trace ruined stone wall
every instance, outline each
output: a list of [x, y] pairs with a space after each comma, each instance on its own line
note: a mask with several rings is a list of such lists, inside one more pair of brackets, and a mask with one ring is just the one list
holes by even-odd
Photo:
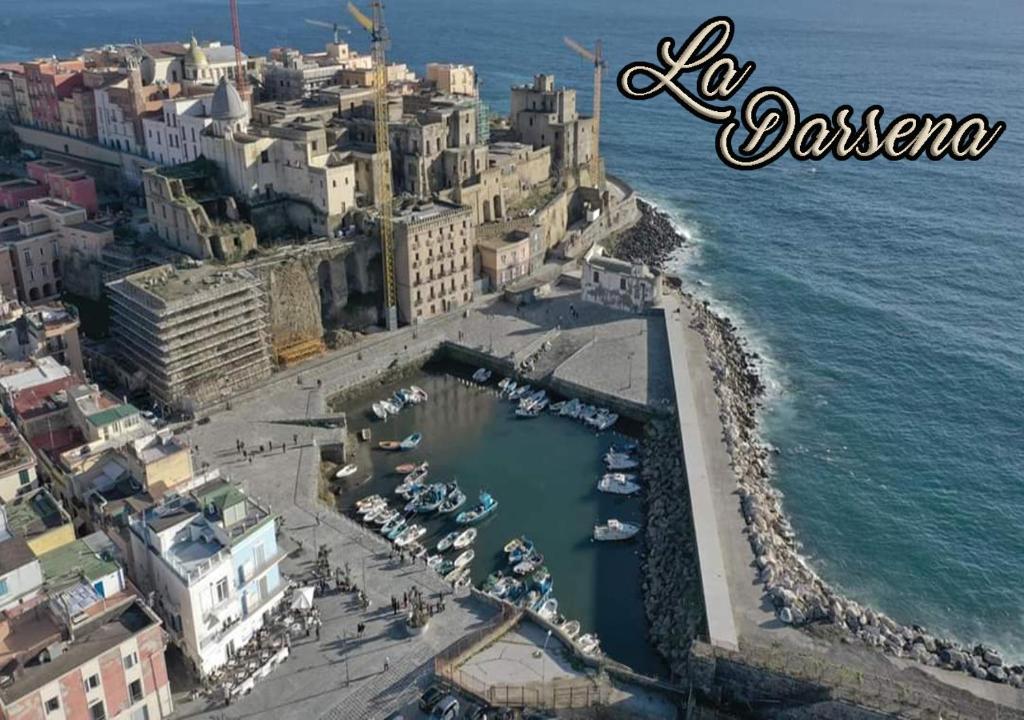
[[277, 350], [299, 342], [321, 338], [323, 334], [320, 299], [316, 277], [316, 258], [291, 258], [264, 271], [267, 293], [269, 327], [272, 347]]

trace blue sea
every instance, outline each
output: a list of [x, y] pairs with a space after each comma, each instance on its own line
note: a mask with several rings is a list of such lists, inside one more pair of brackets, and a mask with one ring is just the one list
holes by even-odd
[[[764, 359], [772, 395], [764, 419], [766, 436], [779, 448], [778, 483], [811, 565], [850, 596], [895, 616], [965, 640], [984, 639], [1024, 657], [1024, 280], [1024, 5], [1018, 0], [907, 0], [732, 2], [649, 0], [638, 4], [598, 0], [477, 2], [392, 0], [387, 6], [395, 57], [421, 70], [426, 61], [449, 60], [476, 64], [487, 100], [499, 111], [507, 110], [508, 86], [543, 70], [580, 89], [580, 106], [589, 109], [591, 68], [561, 44], [566, 33], [587, 44], [603, 37], [609, 62], [602, 144], [610, 168], [670, 213], [693, 237], [693, 250], [678, 263], [700, 292], [736, 320]], [[653, 60], [656, 42], [666, 33], [681, 39], [705, 19], [722, 13], [736, 20], [733, 54], [758, 66], [737, 98], [762, 85], [779, 85], [794, 95], [804, 114], [881, 103], [889, 118], [901, 113], [983, 113], [1009, 126], [990, 154], [978, 162], [781, 162], [747, 174], [726, 168], [713, 153], [715, 127], [687, 114], [666, 96], [639, 104], [618, 97], [612, 76], [629, 60]], [[145, 6], [129, 0], [50, 0], [38, 5], [5, 1], [0, 12], [0, 58], [58, 54], [111, 41], [186, 39], [191, 30], [204, 38], [231, 38], [226, 0], [190, 0]], [[281, 44], [314, 50], [329, 34], [303, 20], [344, 21], [340, 2], [239, 0], [244, 48], [256, 52]]]

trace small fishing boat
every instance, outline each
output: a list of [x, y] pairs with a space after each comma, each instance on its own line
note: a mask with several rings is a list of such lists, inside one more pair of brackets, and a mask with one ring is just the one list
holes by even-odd
[[510, 378], [503, 378], [497, 382], [497, 386], [501, 392], [504, 392], [510, 383], [514, 381]]
[[479, 496], [479, 500], [478, 504], [469, 510], [461, 512], [456, 516], [456, 523], [461, 524], [469, 524], [481, 521], [495, 512], [498, 506], [498, 502], [487, 492], [481, 492]]
[[579, 399], [573, 398], [565, 403], [560, 411], [561, 416], [573, 417], [573, 418], [577, 417], [581, 405]]
[[401, 410], [403, 406], [392, 399], [381, 400], [380, 403], [381, 407], [390, 415], [397, 415]]
[[418, 404], [420, 400], [418, 396], [409, 388], [402, 388], [396, 392], [406, 404]]
[[387, 531], [384, 535], [388, 540], [396, 540], [407, 528], [407, 520], [404, 516], [397, 519]]
[[594, 525], [593, 538], [598, 541], [613, 541], [626, 540], [632, 538], [638, 533], [640, 529], [639, 525], [626, 522], [622, 522], [616, 519], [609, 519], [607, 523], [603, 525]]
[[452, 543], [453, 548], [460, 550], [465, 548], [472, 544], [475, 540], [477, 538], [478, 532], [475, 528], [469, 528], [461, 533]]
[[[413, 467], [403, 479], [402, 483], [412, 483], [424, 480], [428, 474], [429, 470], [429, 462], [424, 462]], [[409, 465], [398, 466], [401, 467], [406, 467]]]
[[451, 548], [454, 542], [461, 534], [459, 531], [453, 531], [444, 536], [437, 544], [436, 548], [439, 553], [442, 553]]
[[591, 424], [599, 431], [604, 431], [609, 429], [619, 420], [619, 415], [613, 412], [610, 412], [592, 421]]
[[422, 434], [417, 432], [402, 440], [399, 446], [401, 450], [407, 450], [416, 449], [422, 440]]
[[558, 602], [556, 598], [548, 597], [541, 605], [537, 611], [538, 615], [549, 622], [553, 621], [557, 615], [558, 607]]
[[634, 441], [627, 441], [619, 445], [612, 445], [609, 449], [608, 453], [612, 455], [630, 455], [639, 449], [638, 443]]
[[553, 403], [548, 406], [549, 411], [555, 414], [560, 414], [562, 410], [566, 405], [566, 401], [561, 401], [559, 402]]
[[403, 464], [397, 465], [394, 469], [395, 472], [402, 475], [407, 475], [415, 471], [418, 466], [414, 463], [405, 463]]
[[442, 514], [448, 514], [454, 512], [466, 502], [467, 496], [458, 488], [457, 484], [453, 483], [454, 487], [450, 487], [447, 496], [437, 511]]
[[606, 455], [604, 459], [606, 466], [609, 470], [628, 470], [637, 468], [640, 463], [631, 457], [620, 455]]
[[528, 395], [534, 391], [530, 385], [526, 384], [527, 385], [521, 385], [508, 393], [508, 398], [511, 400], [517, 400]]
[[413, 558], [418, 560], [426, 557], [428, 551], [423, 545], [417, 542], [412, 542], [407, 546], [407, 550], [409, 551]]
[[442, 563], [445, 559], [439, 554], [435, 554], [428, 556], [426, 563], [429, 569], [436, 570]]
[[416, 497], [425, 491], [428, 486], [424, 483], [420, 482], [408, 483], [410, 484], [403, 483], [396, 487], [395, 494], [408, 501]]
[[387, 440], [385, 441], [379, 441], [378, 446], [381, 450], [392, 451], [396, 451], [401, 449], [401, 441]]
[[538, 554], [534, 554], [521, 561], [513, 566], [513, 572], [519, 576], [524, 576], [533, 573], [536, 569], [540, 567], [543, 560], [543, 556]]
[[470, 569], [466, 568], [460, 576], [452, 583], [455, 590], [460, 591], [467, 589], [471, 585], [472, 581]]
[[385, 512], [378, 513], [372, 520], [373, 523], [377, 525], [382, 526], [402, 516], [402, 513], [397, 510], [390, 510], [390, 509]]
[[371, 406], [371, 411], [378, 419], [383, 420], [387, 420], [389, 414], [387, 410], [381, 402], [374, 402]]
[[569, 620], [560, 626], [561, 631], [571, 640], [575, 639], [579, 633], [581, 628], [580, 624], [578, 620]]
[[597, 654], [599, 651], [599, 640], [596, 634], [589, 633], [582, 636], [576, 641], [576, 645], [582, 654], [587, 655]]
[[503, 394], [508, 397], [511, 397], [512, 393], [514, 393], [518, 386], [516, 382], [509, 377], [507, 385], [503, 389], [501, 394]]
[[386, 502], [383, 502], [363, 515], [363, 521], [368, 524], [375, 522], [377, 517], [388, 514], [391, 510], [391, 509]]
[[425, 514], [434, 512], [442, 505], [446, 498], [446, 490], [444, 485], [440, 484], [433, 484], [420, 494], [406, 506], [406, 512], [414, 512]]
[[355, 506], [358, 509], [378, 503], [385, 499], [379, 494], [374, 494], [356, 501]]
[[456, 567], [443, 575], [443, 579], [449, 584], [453, 584], [460, 580], [465, 575], [469, 573], [469, 567]]
[[629, 477], [620, 473], [611, 473], [603, 476], [597, 486], [599, 491], [612, 494], [629, 495], [635, 494], [641, 490], [641, 486], [625, 478]]
[[472, 549], [468, 549], [458, 555], [454, 561], [455, 567], [459, 568], [468, 566], [472, 562], [475, 557], [475, 551]]
[[407, 521], [401, 513], [396, 513], [395, 517], [384, 524], [380, 529], [380, 534], [387, 536], [396, 529], [399, 533], [405, 526]]
[[386, 501], [382, 498], [377, 497], [374, 501], [356, 506], [356, 513], [364, 517], [371, 513], [374, 513], [387, 506]]
[[535, 589], [527, 592], [520, 605], [525, 608], [532, 609], [542, 601], [543, 599], [540, 593]]
[[547, 567], [541, 566], [531, 575], [530, 580], [531, 585], [540, 592], [545, 593], [550, 592], [553, 586], [553, 579]]
[[515, 564], [520, 562], [533, 553], [535, 546], [533, 542], [524, 535], [519, 540], [518, 544], [508, 551], [508, 559], [510, 564]]
[[414, 524], [409, 526], [396, 537], [395, 544], [397, 547], [402, 548], [417, 540], [426, 533], [426, 528], [418, 524]]
[[354, 464], [347, 464], [336, 472], [334, 477], [338, 479], [350, 476], [354, 474], [358, 471], [358, 466]]
[[503, 549], [506, 554], [507, 555], [513, 551], [516, 548], [522, 545], [522, 538], [516, 537], [507, 542]]
[[472, 374], [472, 378], [474, 382], [481, 383], [486, 383], [490, 379], [492, 374], [491, 371], [485, 368], [480, 368]]
[[416, 399], [417, 397], [417, 402], [423, 402], [427, 401], [429, 397], [426, 391], [420, 387], [416, 385], [411, 385], [410, 389]]

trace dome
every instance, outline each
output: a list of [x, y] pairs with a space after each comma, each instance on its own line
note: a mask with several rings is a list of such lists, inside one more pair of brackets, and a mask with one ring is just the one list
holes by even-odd
[[186, 64], [197, 66], [203, 66], [207, 65], [207, 59], [205, 54], [199, 46], [194, 34], [192, 37], [184, 60]]
[[247, 118], [246, 106], [236, 88], [228, 81], [226, 76], [222, 76], [213, 95], [210, 110], [210, 117], [215, 120], [224, 121], [232, 121]]

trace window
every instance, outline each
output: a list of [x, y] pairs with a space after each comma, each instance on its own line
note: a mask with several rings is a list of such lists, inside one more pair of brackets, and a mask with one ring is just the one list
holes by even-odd
[[22, 487], [31, 483], [31, 477], [29, 472], [26, 468], [19, 471], [19, 482]]
[[223, 578], [217, 582], [216, 589], [216, 593], [217, 601], [220, 602], [224, 601], [228, 596], [228, 582], [227, 578]]
[[142, 685], [141, 680], [134, 680], [129, 685], [129, 694], [131, 699], [131, 703], [134, 704], [142, 700], [143, 696]]
[[6, 579], [0, 579], [0, 597], [5, 596], [8, 592], [8, 587]]
[[59, 697], [55, 697], [48, 699], [45, 703], [45, 709], [48, 714], [55, 712], [60, 709], [60, 704]]
[[106, 720], [105, 708], [103, 702], [99, 701], [89, 707], [91, 720]]
[[85, 683], [86, 691], [92, 690], [98, 688], [100, 684], [100, 678], [98, 674], [93, 674], [86, 679]]
[[596, 270], [593, 274], [593, 282], [598, 284], [599, 280], [599, 274]]
[[133, 668], [138, 662], [138, 658], [137, 653], [133, 651], [133, 652], [123, 658], [123, 662], [125, 670]]
[[624, 278], [620, 278], [620, 290], [626, 290], [626, 279]]
[[267, 150], [263, 150], [265, 151], [262, 151], [260, 157], [261, 163], [265, 163], [269, 162], [269, 154]]

